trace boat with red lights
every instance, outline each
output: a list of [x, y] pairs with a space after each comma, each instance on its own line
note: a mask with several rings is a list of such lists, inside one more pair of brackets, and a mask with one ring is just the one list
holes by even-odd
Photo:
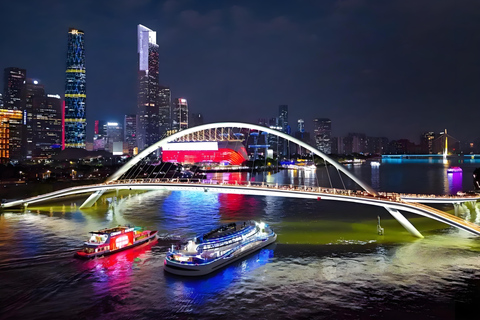
[[107, 228], [96, 231], [92, 231], [89, 240], [85, 242], [82, 250], [76, 252], [75, 256], [79, 258], [92, 258], [112, 254], [150, 241], [156, 238], [158, 231], [143, 230], [141, 227], [121, 226], [111, 228]]
[[195, 238], [176, 248], [173, 247], [167, 255], [164, 264], [165, 271], [175, 274], [185, 276], [201, 276], [215, 271], [243, 257], [276, 241], [277, 236], [269, 226], [263, 222], [249, 221], [226, 224], [201, 236]]

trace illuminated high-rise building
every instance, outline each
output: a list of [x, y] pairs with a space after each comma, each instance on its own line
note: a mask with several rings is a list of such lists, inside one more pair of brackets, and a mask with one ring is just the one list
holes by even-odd
[[64, 117], [64, 148], [86, 148], [86, 79], [85, 56], [85, 36], [83, 31], [71, 27], [68, 32], [67, 56], [66, 71], [65, 98]]
[[24, 153], [22, 147], [24, 140], [24, 119], [26, 99], [25, 95], [26, 95], [25, 85], [26, 81], [26, 71], [27, 70], [15, 67], [4, 68], [4, 93], [3, 98], [4, 108], [10, 110], [16, 110], [21, 111], [23, 117], [17, 120], [17, 116], [11, 118], [9, 125], [9, 159], [15, 161], [23, 160]]
[[188, 104], [186, 99], [182, 98], [176, 98], [173, 105], [172, 112], [172, 131], [177, 132], [188, 128]]
[[[10, 161], [20, 160], [18, 159], [12, 158], [11, 152], [11, 142], [10, 144], [12, 126], [14, 129], [22, 123], [23, 115], [23, 111], [19, 110], [0, 109], [0, 163], [6, 163]], [[15, 130], [12, 131], [15, 132]]]
[[327, 118], [318, 118], [314, 120], [314, 127], [315, 147], [319, 150], [326, 154], [332, 154], [331, 127], [331, 120]]
[[34, 151], [36, 147], [35, 144], [37, 124], [36, 121], [38, 116], [40, 116], [39, 111], [45, 109], [46, 97], [44, 87], [38, 80], [27, 79], [25, 88], [26, 92], [26, 99], [24, 117], [24, 121], [22, 145], [23, 155], [25, 159], [32, 159]]
[[34, 125], [35, 139], [34, 137], [35, 148], [33, 158], [50, 158], [61, 151], [62, 143], [62, 117], [63, 101], [59, 94], [46, 94], [46, 103], [43, 105], [39, 105], [39, 109], [36, 110], [36, 118]]
[[160, 129], [160, 138], [171, 129], [171, 92], [169, 87], [163, 86], [159, 86], [159, 107]]
[[20, 68], [14, 67], [4, 68], [4, 92], [3, 101], [5, 109], [14, 110], [25, 110], [25, 92], [26, 74], [26, 70]]
[[160, 125], [161, 123], [159, 105], [159, 48], [156, 42], [156, 32], [142, 25], [137, 25], [137, 36], [138, 44], [137, 48], [138, 56], [138, 85], [137, 108], [137, 147], [142, 150], [160, 140]]
[[124, 141], [126, 144], [128, 149], [128, 153], [131, 155], [135, 154], [136, 142], [136, 115], [125, 115], [124, 122]]

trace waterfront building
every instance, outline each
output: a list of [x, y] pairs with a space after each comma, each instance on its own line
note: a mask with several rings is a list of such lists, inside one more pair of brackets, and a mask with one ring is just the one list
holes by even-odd
[[81, 148], [85, 149], [86, 143], [86, 79], [85, 56], [85, 36], [83, 31], [71, 27], [68, 32], [66, 73], [65, 94], [64, 121], [64, 148]]
[[176, 98], [174, 101], [173, 105], [172, 116], [172, 128], [173, 132], [177, 132], [188, 128], [188, 104], [186, 99], [184, 98]]
[[107, 122], [106, 127], [106, 142], [105, 149], [108, 151], [113, 152], [114, 144], [117, 143], [121, 142], [122, 144], [121, 148], [119, 149], [123, 151], [123, 144], [124, 134], [122, 126], [119, 123], [115, 122]]
[[46, 103], [38, 106], [39, 108], [34, 110], [36, 115], [33, 125], [34, 141], [35, 148], [33, 154], [33, 159], [43, 159], [50, 158], [57, 154], [61, 151], [62, 141], [62, 117], [63, 101], [59, 94], [47, 94], [45, 99]]
[[235, 140], [233, 141], [192, 142], [169, 143], [162, 148], [162, 161], [166, 162], [177, 163], [220, 165], [240, 165], [249, 159], [244, 145]]
[[102, 120], [95, 120], [94, 125], [93, 149], [95, 151], [101, 150], [105, 150], [107, 147], [107, 122]]
[[25, 92], [26, 74], [26, 70], [20, 68], [14, 67], [4, 68], [4, 89], [3, 102], [5, 109], [14, 110], [25, 110]]
[[23, 110], [18, 110], [0, 109], [0, 163], [6, 163], [13, 160], [18, 160], [11, 157], [10, 150], [11, 152], [11, 145], [10, 141], [11, 135], [11, 127], [15, 133], [15, 128], [22, 123], [23, 115]]
[[160, 138], [164, 136], [171, 128], [171, 113], [172, 109], [171, 100], [171, 92], [169, 87], [163, 86], [159, 86], [159, 108], [160, 134]]
[[[283, 153], [283, 149], [280, 147], [284, 145], [280, 143], [280, 139], [277, 135], [269, 134], [268, 133], [267, 140], [267, 144], [269, 145], [269, 149], [273, 150], [273, 152], [278, 158], [280, 155], [280, 153]], [[282, 128], [279, 124], [279, 119], [280, 118], [276, 117], [275, 118], [271, 118], [268, 120], [268, 124], [264, 125], [270, 128], [281, 132]]]
[[[310, 133], [305, 131], [305, 123], [303, 119], [298, 119], [297, 124], [297, 130], [295, 133], [295, 138], [299, 139], [299, 140], [308, 144], [310, 144]], [[299, 146], [297, 146], [297, 154], [301, 155], [305, 153], [305, 149]]]
[[389, 141], [386, 137], [367, 137], [366, 146], [366, 152], [370, 154], [376, 154], [380, 155], [386, 153], [388, 149], [388, 145]]
[[35, 145], [37, 124], [36, 121], [40, 110], [44, 110], [46, 102], [46, 96], [44, 86], [36, 80], [31, 79], [27, 79], [25, 87], [26, 93], [26, 100], [25, 105], [22, 143], [23, 157], [25, 159], [32, 159], [34, 151], [36, 147]]
[[427, 154], [433, 154], [433, 142], [435, 139], [435, 133], [431, 131], [429, 132], [425, 132], [422, 134], [420, 139], [421, 143], [422, 153]]
[[[291, 134], [291, 129], [288, 122], [288, 105], [280, 105], [279, 107], [278, 126], [282, 128], [281, 129], [280, 131], [289, 135]], [[278, 149], [281, 156], [286, 157], [288, 158], [290, 153], [288, 140], [287, 142], [284, 138], [279, 138], [278, 141]]]
[[156, 43], [156, 32], [142, 25], [137, 25], [137, 33], [138, 73], [137, 117], [137, 145], [140, 151], [160, 140], [160, 128], [161, 124], [159, 104], [159, 47]]
[[331, 120], [327, 118], [315, 118], [314, 121], [314, 129], [315, 147], [319, 150], [326, 154], [332, 154], [331, 129]]
[[137, 153], [135, 153], [136, 145], [136, 115], [125, 115], [124, 122], [124, 142], [126, 143], [126, 147], [128, 150], [128, 154], [133, 155]]
[[343, 137], [344, 153], [347, 154], [353, 154], [355, 153], [362, 154], [366, 152], [366, 135], [363, 133], [348, 133], [347, 137]]
[[22, 146], [24, 139], [24, 123], [23, 115], [25, 112], [25, 105], [26, 101], [25, 96], [26, 71], [27, 70], [15, 67], [4, 68], [4, 94], [3, 98], [4, 108], [10, 110], [17, 110], [22, 112], [22, 118], [18, 119], [15, 117], [11, 118], [9, 126], [9, 159], [15, 161], [19, 161], [23, 160], [24, 153], [22, 150]]

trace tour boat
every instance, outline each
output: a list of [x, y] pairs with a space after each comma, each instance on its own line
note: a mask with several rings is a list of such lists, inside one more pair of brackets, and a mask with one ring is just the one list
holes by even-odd
[[195, 238], [176, 248], [172, 247], [164, 262], [164, 267], [165, 271], [175, 274], [185, 276], [201, 276], [215, 271], [245, 256], [270, 244], [276, 240], [277, 236], [269, 226], [262, 222], [247, 221], [243, 222], [231, 223], [213, 230], [202, 236]]
[[462, 172], [462, 169], [459, 167], [451, 167], [447, 169], [447, 173], [455, 173]]
[[98, 256], [109, 255], [144, 243], [156, 238], [158, 231], [142, 230], [142, 227], [118, 226], [116, 227], [102, 229], [98, 231], [90, 232], [91, 236], [89, 240], [85, 242], [82, 250], [76, 252], [75, 256], [81, 258], [92, 258]]

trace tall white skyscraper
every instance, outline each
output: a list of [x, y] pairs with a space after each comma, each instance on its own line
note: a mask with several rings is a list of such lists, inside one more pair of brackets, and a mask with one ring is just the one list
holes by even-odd
[[161, 125], [160, 121], [159, 102], [159, 47], [156, 42], [156, 32], [142, 25], [137, 25], [137, 37], [138, 43], [137, 47], [138, 59], [138, 85], [137, 108], [137, 147], [142, 150], [160, 140], [160, 129]]

